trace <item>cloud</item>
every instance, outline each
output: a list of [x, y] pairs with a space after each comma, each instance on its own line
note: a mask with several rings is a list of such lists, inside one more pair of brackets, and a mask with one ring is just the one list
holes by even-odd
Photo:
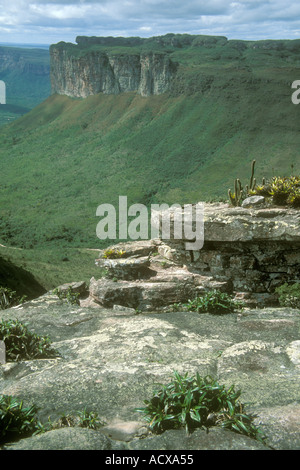
[[299, 37], [300, 25], [300, 5], [297, 0], [290, 0], [283, 5], [282, 0], [209, 0], [99, 0], [34, 0], [30, 1], [14, 0], [9, 2], [0, 0], [0, 42], [48, 43], [57, 42], [61, 40], [74, 42], [77, 35], [120, 36], [144, 36], [165, 34], [169, 32], [179, 33], [224, 35], [230, 38], [244, 39], [283, 38], [294, 38]]

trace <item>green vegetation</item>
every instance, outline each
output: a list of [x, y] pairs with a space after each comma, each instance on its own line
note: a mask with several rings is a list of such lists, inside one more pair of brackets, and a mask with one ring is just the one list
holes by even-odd
[[291, 176], [289, 177], [274, 177], [269, 180], [265, 182], [260, 186], [255, 187], [251, 194], [263, 195], [267, 198], [272, 198], [272, 203], [276, 205], [283, 206], [290, 206], [294, 208], [300, 208], [300, 176]]
[[285, 283], [281, 286], [276, 288], [275, 291], [278, 294], [279, 298], [279, 303], [280, 305], [285, 307], [300, 308], [300, 282], [288, 285], [289, 284]]
[[[254, 158], [257, 163], [257, 183], [264, 177], [270, 182], [276, 173], [288, 178], [291, 165], [295, 165], [295, 174], [300, 174], [298, 169], [300, 139], [298, 109], [291, 101], [291, 84], [300, 74], [299, 41], [228, 41], [225, 37], [177, 35], [171, 34], [146, 41], [130, 39], [99, 43], [83, 40], [78, 46], [70, 45], [69, 49], [83, 54], [102, 49], [110, 53], [150, 50], [168, 52], [172, 61], [177, 64], [177, 74], [169, 93], [145, 98], [133, 93], [117, 95], [97, 95], [82, 99], [53, 95], [21, 118], [0, 129], [0, 169], [1, 177], [0, 198], [0, 243], [9, 248], [1, 248], [1, 255], [30, 271], [44, 288], [51, 289], [62, 283], [100, 277], [99, 268], [94, 267], [95, 254], [84, 249], [106, 248], [113, 241], [98, 239], [96, 235], [97, 218], [96, 209], [101, 203], [111, 203], [117, 209], [120, 195], [128, 195], [128, 204], [141, 203], [149, 207], [153, 203], [187, 203], [226, 199], [228, 189], [234, 180], [249, 181], [249, 168]], [[295, 208], [299, 197], [296, 191], [291, 202]]]
[[124, 257], [126, 254], [127, 253], [123, 250], [118, 250], [111, 248], [109, 248], [104, 251], [103, 258], [108, 259], [116, 259]]
[[50, 340], [47, 336], [40, 336], [28, 330], [28, 328], [22, 323], [17, 320], [9, 319], [11, 320], [0, 320], [0, 340], [4, 341], [6, 352], [6, 361], [11, 362], [38, 358], [53, 357], [59, 354], [52, 348]]
[[[243, 187], [239, 178], [235, 179], [235, 191], [232, 195], [231, 189], [228, 190], [229, 201], [234, 206], [240, 206], [243, 200], [249, 196], [256, 195], [264, 196], [272, 205], [287, 206], [295, 208], [300, 208], [300, 176], [280, 177], [273, 177], [269, 180], [264, 179], [263, 177], [261, 185], [257, 185], [255, 177], [254, 179], [255, 160], [252, 160], [250, 184]], [[293, 165], [291, 165], [292, 169], [293, 171]]]
[[57, 288], [53, 290], [53, 294], [56, 295], [62, 300], [66, 299], [66, 301], [72, 305], [78, 305], [80, 304], [79, 299], [79, 295], [81, 294], [72, 291], [71, 287], [70, 287], [65, 291], [63, 291], [58, 288]]
[[[91, 250], [87, 248], [61, 247], [54, 245], [55, 246], [37, 247], [34, 249], [21, 249], [14, 247], [0, 247], [0, 253], [4, 260], [0, 260], [0, 285], [6, 283], [12, 290], [17, 291], [17, 295], [20, 297], [26, 294], [29, 299], [36, 297], [65, 283], [70, 282], [84, 281], [88, 284], [92, 276], [98, 279], [103, 275], [103, 269], [95, 266], [95, 260], [98, 256], [99, 250]], [[24, 282], [26, 273], [30, 272], [35, 279], [29, 278]], [[34, 281], [39, 284], [34, 288]], [[43, 285], [44, 291], [39, 287]]]
[[232, 312], [237, 309], [242, 309], [244, 305], [243, 303], [232, 298], [229, 294], [221, 292], [217, 290], [213, 290], [191, 300], [190, 300], [185, 304], [176, 304], [173, 306], [176, 310], [180, 310], [195, 311], [199, 313], [223, 314]]
[[146, 407], [137, 409], [137, 411], [142, 412], [152, 431], [156, 433], [160, 433], [170, 429], [176, 429], [184, 426], [189, 434], [197, 428], [202, 427], [208, 428], [213, 425], [219, 425], [224, 428], [240, 433], [264, 442], [265, 438], [261, 430], [253, 424], [253, 417], [244, 412], [244, 405], [238, 400], [241, 394], [240, 390], [236, 391], [233, 385], [228, 389], [209, 376], [201, 377], [197, 372], [196, 376], [188, 377], [187, 373], [183, 376], [175, 371], [172, 383], [162, 386], [160, 390], [156, 390], [150, 400], [144, 400]]
[[[228, 191], [229, 199], [232, 205], [235, 206], [239, 206], [244, 199], [250, 195], [248, 194], [253, 194], [256, 186], [256, 178], [254, 178], [255, 165], [256, 161], [254, 160], [253, 159], [251, 166], [251, 172], [250, 183], [243, 188], [240, 179], [237, 178], [235, 181], [235, 191], [232, 195], [231, 190], [230, 188]], [[264, 178], [263, 180], [263, 185], [264, 183]]]
[[39, 420], [37, 414], [39, 409], [35, 404], [27, 407], [23, 407], [23, 401], [19, 401], [14, 397], [6, 395], [0, 395], [0, 445], [23, 437], [27, 437], [63, 427], [77, 426], [96, 430], [105, 424], [99, 420], [96, 412], [87, 411], [86, 407], [83, 411], [72, 414], [64, 414], [52, 423], [49, 417], [47, 424], [42, 424]]
[[5, 442], [22, 437], [26, 437], [39, 432], [43, 428], [39, 422], [36, 414], [38, 410], [35, 404], [28, 407], [23, 407], [23, 401], [20, 402], [12, 396], [0, 395], [0, 443], [2, 444]]
[[48, 50], [36, 48], [26, 48], [8, 47], [0, 46], [0, 80], [4, 81], [6, 85], [6, 104], [0, 104], [0, 126], [9, 123], [27, 113], [34, 107], [46, 99], [50, 94], [50, 58]]
[[105, 424], [99, 418], [97, 412], [88, 411], [85, 407], [83, 411], [79, 411], [75, 413], [70, 413], [64, 414], [57, 419], [53, 423], [49, 418], [47, 428], [45, 425], [45, 430], [57, 429], [63, 427], [72, 427], [77, 426], [96, 430]]
[[26, 296], [21, 297], [18, 297], [16, 291], [14, 291], [9, 288], [4, 287], [0, 286], [0, 310], [3, 310], [22, 303], [26, 300]]

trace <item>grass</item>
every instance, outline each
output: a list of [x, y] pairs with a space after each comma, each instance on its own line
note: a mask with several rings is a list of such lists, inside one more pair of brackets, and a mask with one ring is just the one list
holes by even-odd
[[[235, 177], [248, 178], [248, 168], [254, 156], [257, 161], [257, 177], [271, 177], [273, 167], [279, 175], [288, 172], [291, 163], [296, 163], [298, 148], [292, 144], [299, 140], [294, 118], [295, 106], [291, 105], [281, 132], [266, 121], [259, 129], [261, 111], [255, 110], [258, 131], [252, 131], [251, 113], [245, 113], [245, 121], [240, 121], [230, 100], [218, 100], [211, 97], [171, 97], [163, 96], [143, 98], [131, 93], [118, 96], [96, 95], [83, 100], [76, 100], [58, 96], [54, 96], [0, 133], [0, 142], [2, 151], [1, 172], [4, 183], [0, 190], [0, 237], [5, 243], [27, 248], [54, 243], [65, 242], [71, 245], [96, 247], [100, 245], [95, 232], [97, 221], [95, 213], [99, 204], [108, 202], [118, 206], [118, 195], [127, 195], [129, 204], [136, 202], [147, 204], [151, 202], [188, 203], [215, 197], [227, 197], [227, 191]], [[289, 135], [290, 139], [288, 146], [283, 142]], [[251, 93], [254, 101], [255, 93]]]
[[[21, 249], [10, 247], [0, 247], [0, 275], [1, 273], [1, 257], [18, 267], [32, 274], [37, 283], [47, 291], [67, 282], [85, 281], [88, 285], [91, 277], [100, 278], [102, 275], [102, 270], [95, 266], [95, 260], [98, 256], [98, 250], [91, 250], [87, 248], [57, 247], [41, 247], [34, 249]], [[20, 278], [16, 284], [13, 284], [13, 288], [18, 291], [18, 295], [28, 294], [28, 288], [27, 284], [32, 284], [31, 278], [20, 292], [21, 279], [24, 279], [24, 273], [21, 271]], [[27, 297], [35, 297], [34, 291]], [[0, 284], [4, 285], [4, 274]], [[16, 278], [17, 274], [15, 271], [12, 277]], [[37, 295], [43, 294], [39, 289]], [[7, 275], [5, 279], [10, 280]]]
[[[203, 313], [222, 314], [231, 313], [236, 310], [241, 310], [245, 305], [241, 302], [236, 300], [231, 296], [225, 292], [221, 292], [217, 290], [213, 290], [201, 296], [194, 298], [196, 299], [189, 300], [187, 304], [183, 304], [184, 309], [188, 311], [195, 311], [199, 313]], [[177, 304], [177, 309], [180, 308]]]

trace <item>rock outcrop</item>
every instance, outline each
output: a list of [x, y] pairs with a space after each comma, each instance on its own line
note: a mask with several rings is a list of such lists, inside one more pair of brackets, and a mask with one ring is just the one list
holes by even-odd
[[[63, 285], [57, 290], [64, 291], [70, 288], [81, 296], [80, 305], [71, 305], [50, 292], [25, 304], [1, 312], [0, 319], [17, 318], [37, 334], [49, 336], [60, 356], [54, 358], [30, 360], [0, 365], [0, 392], [39, 406], [40, 422], [54, 421], [66, 414], [71, 415], [86, 408], [97, 413], [104, 424], [99, 430], [83, 429], [77, 426], [58, 429], [3, 445], [3, 449], [152, 450], [259, 450], [263, 449], [296, 450], [300, 448], [299, 430], [300, 420], [299, 388], [300, 370], [299, 309], [259, 306], [269, 302], [276, 283], [299, 280], [299, 256], [300, 250], [299, 211], [275, 208], [255, 209], [231, 208], [224, 204], [206, 206], [204, 226], [205, 239], [203, 248], [198, 252], [187, 252], [183, 240], [149, 240], [120, 244], [116, 248], [125, 252], [126, 258], [106, 259], [101, 251], [96, 263], [106, 270], [106, 277], [91, 278], [89, 288], [82, 282]], [[169, 430], [160, 435], [151, 433], [141, 414], [136, 411], [160, 384], [169, 383], [175, 370], [182, 374], [212, 376], [227, 387], [233, 385], [242, 391], [241, 401], [246, 404], [247, 413], [256, 416], [254, 423], [268, 436], [265, 445], [249, 437], [214, 426], [207, 431], [200, 428], [188, 436], [184, 429]], [[234, 293], [252, 301], [244, 310], [227, 314], [189, 312], [170, 308], [174, 304], [213, 289]]]
[[[41, 335], [48, 334], [60, 356], [56, 358], [30, 360], [0, 365], [0, 392], [24, 400], [24, 406], [35, 403], [39, 408], [38, 416], [42, 423], [47, 423], [49, 416], [53, 422], [63, 415], [71, 415], [86, 408], [97, 413], [104, 426], [97, 430], [65, 427], [3, 445], [8, 450], [30, 449], [125, 450], [183, 450], [188, 449], [241, 450], [278, 449], [295, 450], [300, 448], [299, 431], [300, 417], [299, 394], [299, 310], [276, 308], [247, 310], [238, 314], [216, 315], [185, 312], [138, 314], [125, 308], [105, 309], [96, 304], [92, 307], [72, 306], [49, 293], [18, 308], [1, 311], [1, 319], [15, 318], [27, 323], [29, 329]], [[160, 435], [151, 434], [142, 416], [135, 408], [144, 406], [143, 400], [150, 398], [159, 383], [170, 383], [175, 369], [180, 373], [211, 375], [227, 387], [233, 384], [242, 391], [241, 401], [246, 404], [246, 411], [257, 416], [254, 421], [267, 435], [266, 446], [248, 437], [214, 426], [207, 431], [201, 428], [188, 436], [185, 430], [169, 430]]]
[[165, 92], [169, 89], [176, 67], [167, 54], [162, 52], [125, 53], [112, 53], [91, 50], [83, 51], [78, 55], [76, 46], [60, 43], [50, 47], [51, 74], [51, 81], [52, 93], [64, 94], [68, 96], [84, 98], [97, 93], [112, 94], [118, 94], [124, 92], [136, 92], [144, 96], [157, 95]]
[[104, 306], [110, 307], [116, 304], [148, 311], [158, 310], [174, 303], [183, 302], [211, 289], [220, 289], [232, 294], [253, 306], [270, 306], [278, 304], [275, 289], [284, 282], [300, 282], [300, 214], [298, 210], [272, 207], [258, 208], [233, 208], [225, 204], [204, 204], [204, 244], [202, 249], [197, 251], [186, 251], [186, 240], [174, 239], [174, 220], [171, 215], [170, 240], [157, 239], [126, 244], [122, 243], [114, 248], [125, 251], [126, 259], [107, 260], [103, 259], [103, 250], [95, 263], [107, 270], [106, 280], [91, 279], [90, 288], [91, 297]]

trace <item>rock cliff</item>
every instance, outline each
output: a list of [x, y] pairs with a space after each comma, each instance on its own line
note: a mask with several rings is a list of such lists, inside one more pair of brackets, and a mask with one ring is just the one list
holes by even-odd
[[50, 47], [51, 71], [51, 81], [52, 93], [64, 94], [68, 96], [84, 98], [101, 92], [105, 94], [118, 94], [124, 92], [136, 92], [144, 96], [156, 95], [166, 92], [169, 87], [177, 66], [170, 60], [167, 53], [161, 52], [121, 53], [111, 53], [100, 50], [83, 50], [78, 54], [77, 46], [63, 43], [59, 43]]
[[[214, 80], [212, 70], [214, 69], [217, 76], [221, 73], [218, 69], [221, 63], [231, 67], [236, 67], [239, 72], [236, 76], [239, 84], [243, 81], [253, 83], [252, 70], [254, 63], [259, 64], [262, 59], [262, 55], [266, 51], [271, 54], [276, 54], [279, 50], [282, 57], [288, 57], [289, 62], [297, 59], [300, 48], [300, 40], [284, 41], [243, 41], [229, 40], [223, 36], [212, 36], [169, 33], [165, 35], [148, 38], [130, 37], [91, 37], [79, 36], [75, 39], [77, 44], [61, 42], [50, 47], [52, 92], [73, 97], [84, 97], [101, 92], [107, 94], [118, 94], [124, 92], [135, 92], [145, 96], [149, 96], [163, 93], [169, 90], [173, 94], [191, 94], [197, 91], [201, 93], [209, 90]], [[256, 49], [250, 52], [250, 57], [255, 56], [255, 60], [249, 61], [249, 49]], [[263, 63], [269, 59], [263, 56]], [[244, 77], [239, 76], [242, 69]]]

